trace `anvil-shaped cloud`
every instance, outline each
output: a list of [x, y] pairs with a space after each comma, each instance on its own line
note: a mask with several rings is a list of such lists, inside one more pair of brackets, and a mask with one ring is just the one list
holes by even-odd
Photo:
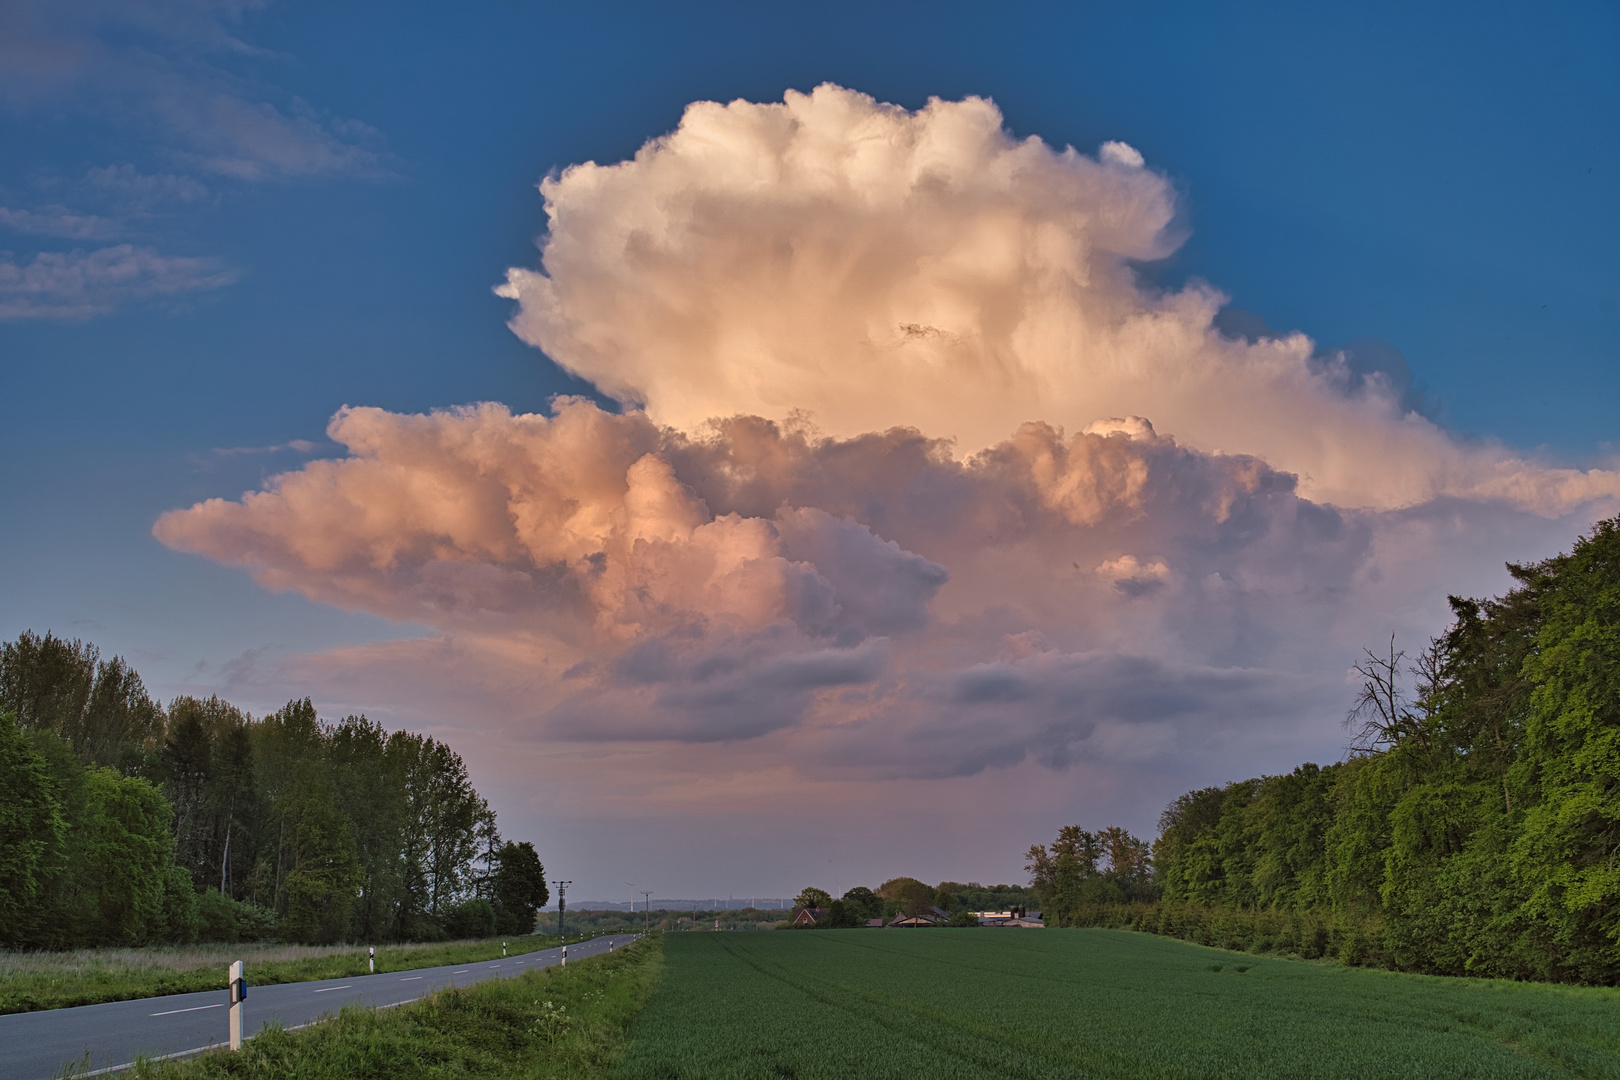
[[516, 415], [492, 403], [419, 415], [345, 408], [328, 429], [349, 454], [308, 464], [235, 501], [213, 500], [163, 516], [155, 532], [169, 546], [249, 569], [265, 587], [437, 629], [440, 638], [308, 659], [306, 676], [372, 671], [407, 715], [455, 684], [478, 696], [476, 724], [522, 742], [598, 748], [567, 767], [600, 806], [780, 805], [785, 792], [854, 780], [928, 781], [1088, 763], [1160, 770], [1149, 802], [1255, 745], [1322, 748], [1343, 708], [1343, 669], [1361, 641], [1438, 615], [1445, 593], [1494, 586], [1479, 570], [1559, 542], [1617, 504], [1620, 473], [1534, 465], [1501, 447], [1462, 443], [1402, 404], [1402, 387], [1318, 350], [1304, 334], [1236, 341], [1214, 327], [1223, 298], [1205, 285], [1163, 292], [1144, 285], [1132, 266], [1171, 253], [1179, 241], [1174, 191], [1129, 145], [1107, 142], [1095, 157], [1011, 136], [990, 101], [933, 102], [913, 113], [831, 85], [772, 104], [692, 104], [678, 129], [619, 165], [575, 165], [541, 184], [549, 219], [539, 270], [513, 269], [500, 293], [517, 301], [513, 330], [626, 406], [617, 414], [582, 399], [558, 399], [548, 415]]

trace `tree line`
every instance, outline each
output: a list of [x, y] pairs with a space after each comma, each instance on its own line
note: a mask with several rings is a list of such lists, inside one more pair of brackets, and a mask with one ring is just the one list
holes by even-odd
[[443, 742], [409, 732], [391, 732], [362, 715], [324, 723], [307, 697], [257, 719], [220, 698], [177, 697], [164, 707], [150, 697], [136, 671], [121, 658], [102, 659], [94, 645], [28, 632], [0, 646], [0, 946], [12, 949], [270, 938], [299, 942], [424, 940], [529, 932], [548, 895], [542, 864], [531, 844], [502, 841], [493, 811], [471, 784], [463, 760]]
[[978, 883], [941, 882], [936, 888], [910, 876], [888, 879], [876, 889], [860, 886], [847, 889], [835, 900], [827, 890], [813, 886], [802, 889], [795, 900], [794, 913], [809, 908], [826, 912], [812, 927], [818, 929], [862, 928], [874, 919], [891, 920], [899, 916], [926, 916], [938, 909], [950, 916], [950, 925], [976, 925], [970, 912], [1027, 907], [1036, 895], [1029, 888], [1009, 885], [984, 886]]
[[[1030, 864], [1044, 901], [1071, 924], [1123, 925], [1241, 948], [1279, 949], [1413, 971], [1613, 985], [1620, 981], [1620, 518], [1600, 522], [1567, 553], [1530, 565], [1508, 565], [1516, 586], [1497, 599], [1450, 598], [1454, 623], [1414, 658], [1390, 645], [1367, 653], [1356, 667], [1363, 685], [1347, 723], [1353, 733], [1345, 760], [1188, 792], [1165, 809], [1151, 854], [1152, 875], [1145, 893], [1123, 897], [1097, 895], [1101, 885], [1084, 867], [1091, 849], [1074, 834]], [[1073, 910], [1061, 899], [1068, 879], [1068, 895], [1086, 898]]]

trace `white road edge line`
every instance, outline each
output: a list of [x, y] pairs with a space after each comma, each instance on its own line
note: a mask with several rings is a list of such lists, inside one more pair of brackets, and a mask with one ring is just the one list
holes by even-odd
[[352, 988], [352, 984], [347, 984], [342, 986], [328, 987], [314, 990], [313, 993], [319, 993]]
[[403, 978], [399, 981], [418, 981], [426, 977], [418, 976], [416, 977], [409, 977]]
[[226, 1002], [207, 1005], [166, 1011], [157, 1013], [149, 1014], [149, 1017], [155, 1017], [172, 1015], [221, 1007], [226, 1007]]

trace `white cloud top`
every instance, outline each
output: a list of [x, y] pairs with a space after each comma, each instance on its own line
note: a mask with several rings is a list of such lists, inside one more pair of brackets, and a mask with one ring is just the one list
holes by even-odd
[[1180, 244], [1174, 189], [1124, 142], [1105, 143], [1097, 157], [1013, 136], [988, 100], [939, 101], [913, 113], [834, 85], [776, 103], [693, 103], [675, 132], [646, 144], [630, 162], [576, 165], [541, 183], [549, 221], [540, 270], [514, 269], [498, 292], [519, 302], [512, 329], [565, 367], [663, 423], [690, 430], [712, 417], [744, 414], [783, 419], [800, 409], [831, 434], [852, 435], [902, 424], [955, 440], [960, 454], [988, 447], [1025, 421], [1042, 420], [1076, 431], [1100, 417], [1140, 415], [1197, 449], [1252, 454], [1298, 476], [1305, 495], [1344, 506], [1414, 506], [1441, 495], [1505, 499], [1550, 515], [1620, 489], [1620, 475], [1534, 468], [1497, 447], [1461, 447], [1430, 420], [1402, 408], [1400, 389], [1379, 373], [1355, 378], [1343, 358], [1323, 357], [1302, 333], [1245, 343], [1222, 336], [1212, 322], [1225, 297], [1206, 285], [1160, 292], [1141, 283], [1133, 264], [1167, 256]]

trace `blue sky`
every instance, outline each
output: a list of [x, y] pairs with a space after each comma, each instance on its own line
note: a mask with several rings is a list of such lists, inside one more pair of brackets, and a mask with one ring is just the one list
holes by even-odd
[[[513, 304], [491, 293], [511, 266], [533, 266], [544, 219], [536, 182], [572, 162], [617, 162], [676, 125], [691, 101], [771, 100], [830, 81], [914, 110], [931, 98], [992, 97], [1011, 132], [1092, 153], [1104, 140], [1126, 140], [1173, 184], [1185, 245], [1143, 274], [1167, 288], [1204, 278], [1226, 293], [1252, 326], [1302, 331], [1328, 350], [1358, 341], [1362, 357], [1404, 357], [1431, 414], [1463, 443], [1497, 440], [1533, 459], [1586, 467], [1613, 457], [1620, 386], [1620, 199], [1620, 11], [1613, 4], [1471, 5], [612, 5], [474, 4], [52, 5], [0, 4], [0, 207], [0, 264], [24, 269], [48, 252], [70, 261], [125, 244], [160, 261], [133, 285], [60, 286], [54, 315], [1, 279], [0, 398], [10, 404], [0, 443], [0, 481], [11, 526], [0, 540], [0, 636], [49, 628], [130, 656], [159, 693], [227, 683], [230, 664], [423, 633], [421, 626], [263, 591], [240, 572], [162, 547], [150, 534], [158, 514], [211, 497], [233, 498], [275, 473], [339, 451], [323, 435], [328, 418], [346, 403], [406, 412], [487, 400], [539, 411], [555, 393], [592, 393], [506, 329]], [[737, 887], [794, 888], [796, 881], [738, 882]]]

